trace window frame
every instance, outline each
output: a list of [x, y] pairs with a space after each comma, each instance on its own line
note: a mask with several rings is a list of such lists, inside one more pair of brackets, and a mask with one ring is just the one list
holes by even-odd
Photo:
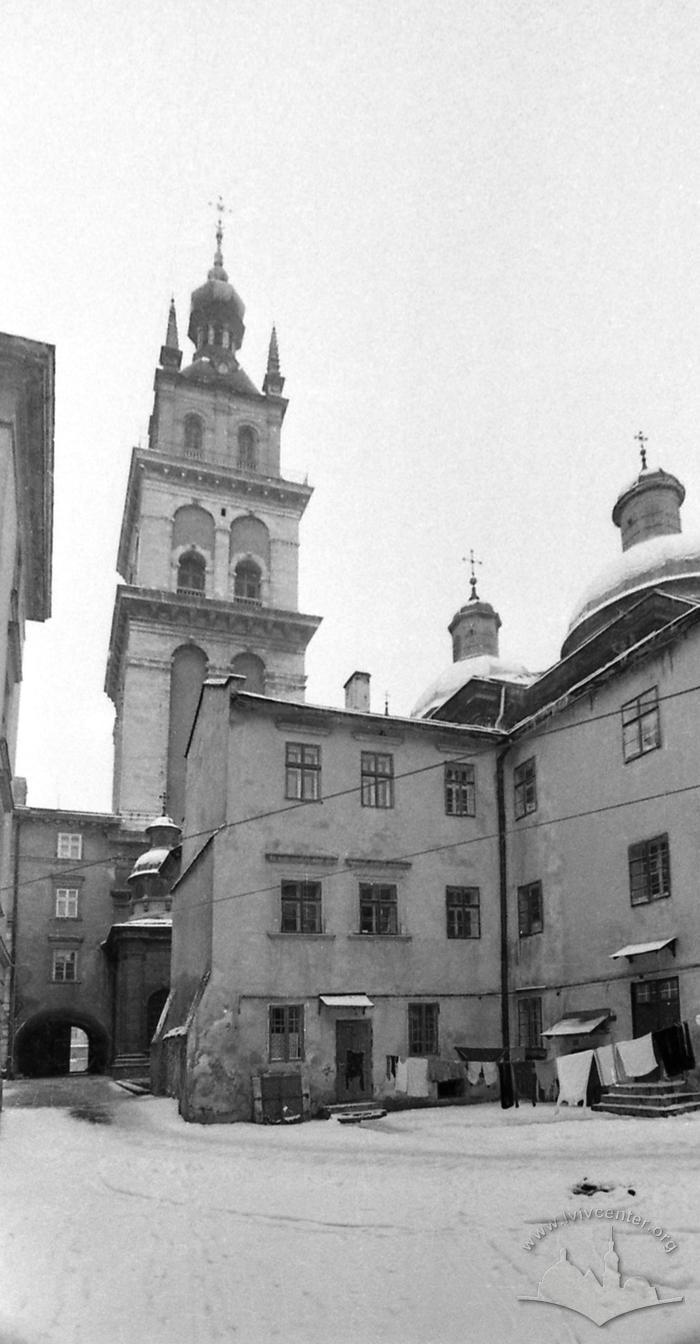
[[[670, 849], [668, 833], [666, 832], [628, 846], [628, 864], [630, 903], [633, 907], [650, 904], [658, 900], [671, 898]], [[644, 891], [644, 895], [637, 895], [638, 891]], [[658, 855], [654, 853], [654, 848], [658, 849]], [[653, 890], [655, 882], [658, 890]]]
[[[446, 936], [448, 940], [477, 940], [481, 938], [480, 903], [480, 888], [468, 886], [445, 886]], [[477, 932], [465, 931], [472, 928], [475, 920]], [[466, 915], [470, 916], [468, 921]]]
[[532, 996], [517, 999], [517, 1015], [518, 1043], [519, 1047], [527, 1049], [542, 1049], [542, 998], [538, 996]]
[[[621, 717], [623, 759], [626, 764], [661, 747], [660, 715], [658, 687], [653, 686], [623, 704], [620, 709]], [[630, 744], [630, 729], [634, 730], [635, 743]], [[651, 725], [653, 740], [646, 740]]]
[[[461, 762], [446, 762], [444, 768], [444, 796], [445, 814], [449, 816], [476, 816], [476, 772], [473, 764]], [[457, 775], [461, 774], [466, 775], [465, 779], [450, 779], [450, 773]]]
[[[80, 889], [76, 887], [56, 887], [54, 889], [54, 918], [59, 919], [79, 919], [79, 901]], [[65, 909], [61, 910], [60, 905], [65, 905]]]
[[[189, 546], [179, 555], [177, 563], [176, 590], [178, 593], [206, 595], [206, 574], [207, 568], [206, 557], [194, 547]], [[197, 583], [185, 582], [183, 578], [197, 576]]]
[[[83, 832], [57, 832], [57, 838], [56, 857], [60, 859], [81, 860], [83, 856]], [[62, 849], [68, 851], [62, 853]], [[74, 848], [77, 852], [71, 852]], [[68, 842], [63, 845], [62, 842]]]
[[[297, 1003], [270, 1004], [268, 1010], [268, 1059], [270, 1063], [296, 1063], [304, 1060], [304, 1005]], [[275, 1020], [282, 1023], [283, 1030], [274, 1032], [273, 1027]], [[273, 1037], [277, 1042], [282, 1041], [283, 1045], [273, 1049]], [[296, 1043], [292, 1044], [295, 1037]]]
[[422, 1057], [439, 1055], [439, 1001], [420, 1003], [408, 1003], [408, 1057]]
[[[285, 798], [299, 802], [321, 801], [322, 764], [320, 744], [289, 741], [285, 742]], [[291, 760], [291, 754], [295, 751], [299, 753], [299, 760]]]
[[362, 806], [384, 810], [392, 809], [394, 805], [394, 753], [363, 751], [361, 755], [361, 774], [360, 794]]
[[[540, 879], [517, 886], [517, 906], [519, 938], [534, 936], [543, 932], [544, 922], [543, 891], [542, 882]], [[538, 913], [533, 915], [533, 906]]]
[[514, 811], [515, 819], [520, 819], [535, 812], [538, 806], [537, 791], [536, 758], [533, 756], [515, 766], [513, 773], [514, 797]]
[[251, 557], [247, 556], [240, 559], [236, 564], [233, 577], [234, 597], [249, 602], [262, 602], [262, 588], [263, 576], [260, 564]]
[[[78, 982], [78, 950], [68, 948], [54, 948], [52, 958], [52, 972], [51, 977], [52, 983], [61, 984], [74, 984]], [[72, 974], [65, 974], [68, 967], [72, 967]], [[63, 971], [59, 976], [58, 971], [60, 965], [64, 966]]]
[[[285, 934], [319, 934], [323, 932], [322, 913], [322, 884], [319, 880], [283, 879], [281, 883], [280, 900], [280, 931]], [[292, 910], [294, 914], [294, 927], [286, 927], [286, 918]]]
[[398, 888], [396, 883], [380, 882], [359, 882], [359, 934], [365, 936], [390, 937], [399, 935], [400, 929], [398, 917]]

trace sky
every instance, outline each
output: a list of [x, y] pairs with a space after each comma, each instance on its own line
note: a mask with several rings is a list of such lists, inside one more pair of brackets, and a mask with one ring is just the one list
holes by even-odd
[[649, 463], [678, 473], [687, 488], [683, 530], [700, 532], [700, 463], [697, 459], [700, 242], [700, 13], [687, 0], [304, 0], [114, 1], [48, 0], [41, 6], [6, 0], [3, 9], [3, 139], [0, 148], [0, 329], [56, 345], [55, 515], [52, 618], [28, 627], [16, 772], [28, 778], [30, 804], [106, 811], [111, 805], [113, 707], [102, 691], [117, 575], [116, 554], [131, 448], [146, 441], [155, 370], [173, 293], [184, 346], [190, 291], [203, 282], [213, 257], [216, 195], [227, 203], [223, 255], [230, 278], [248, 306], [241, 364], [259, 386], [274, 320], [290, 404], [284, 426], [283, 471], [308, 476], [315, 491], [302, 524], [300, 608], [324, 619], [307, 652], [307, 700], [341, 705], [345, 680], [356, 668], [372, 673], [372, 708], [404, 715], [452, 658], [447, 623], [469, 595], [469, 549], [479, 558], [478, 590], [502, 615], [501, 652], [537, 672], [555, 661], [579, 592], [621, 546], [609, 515], [616, 496], [638, 469], [636, 432], [647, 434]]

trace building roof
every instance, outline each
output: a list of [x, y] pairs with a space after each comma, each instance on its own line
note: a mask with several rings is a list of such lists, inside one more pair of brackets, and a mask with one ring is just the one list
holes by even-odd
[[700, 534], [671, 533], [637, 543], [601, 569], [583, 591], [574, 609], [569, 626], [567, 637], [583, 622], [622, 596], [630, 595], [661, 584], [665, 586], [679, 579], [697, 579], [700, 597]]
[[528, 686], [536, 680], [537, 674], [531, 673], [520, 663], [487, 654], [483, 654], [451, 663], [421, 695], [411, 711], [411, 718], [425, 719], [448, 701], [471, 680], [479, 680]]

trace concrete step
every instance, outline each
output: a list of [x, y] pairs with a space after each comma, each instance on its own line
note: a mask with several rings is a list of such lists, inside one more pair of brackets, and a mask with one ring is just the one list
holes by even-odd
[[682, 1081], [667, 1081], [661, 1082], [637, 1082], [631, 1081], [609, 1085], [603, 1088], [604, 1093], [617, 1096], [642, 1094], [662, 1097], [688, 1093], [687, 1084]]
[[650, 1098], [644, 1099], [621, 1098], [617, 1100], [602, 1100], [591, 1108], [595, 1111], [617, 1115], [644, 1118], [667, 1117], [686, 1114], [700, 1110], [700, 1100], [687, 1100], [681, 1099], [674, 1101]]
[[386, 1110], [374, 1102], [368, 1101], [330, 1105], [325, 1108], [326, 1113], [331, 1117], [336, 1119], [341, 1123], [359, 1123], [366, 1120], [383, 1118], [386, 1114]]

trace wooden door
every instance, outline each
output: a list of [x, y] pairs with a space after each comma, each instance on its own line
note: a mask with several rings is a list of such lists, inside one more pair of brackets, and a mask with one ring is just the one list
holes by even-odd
[[631, 985], [633, 1034], [635, 1038], [671, 1025], [680, 1021], [679, 981], [677, 976], [668, 978], [635, 983]]
[[373, 1093], [372, 1080], [372, 1058], [371, 1023], [363, 1019], [336, 1021], [336, 1098], [339, 1103], [348, 1103], [371, 1098]]

